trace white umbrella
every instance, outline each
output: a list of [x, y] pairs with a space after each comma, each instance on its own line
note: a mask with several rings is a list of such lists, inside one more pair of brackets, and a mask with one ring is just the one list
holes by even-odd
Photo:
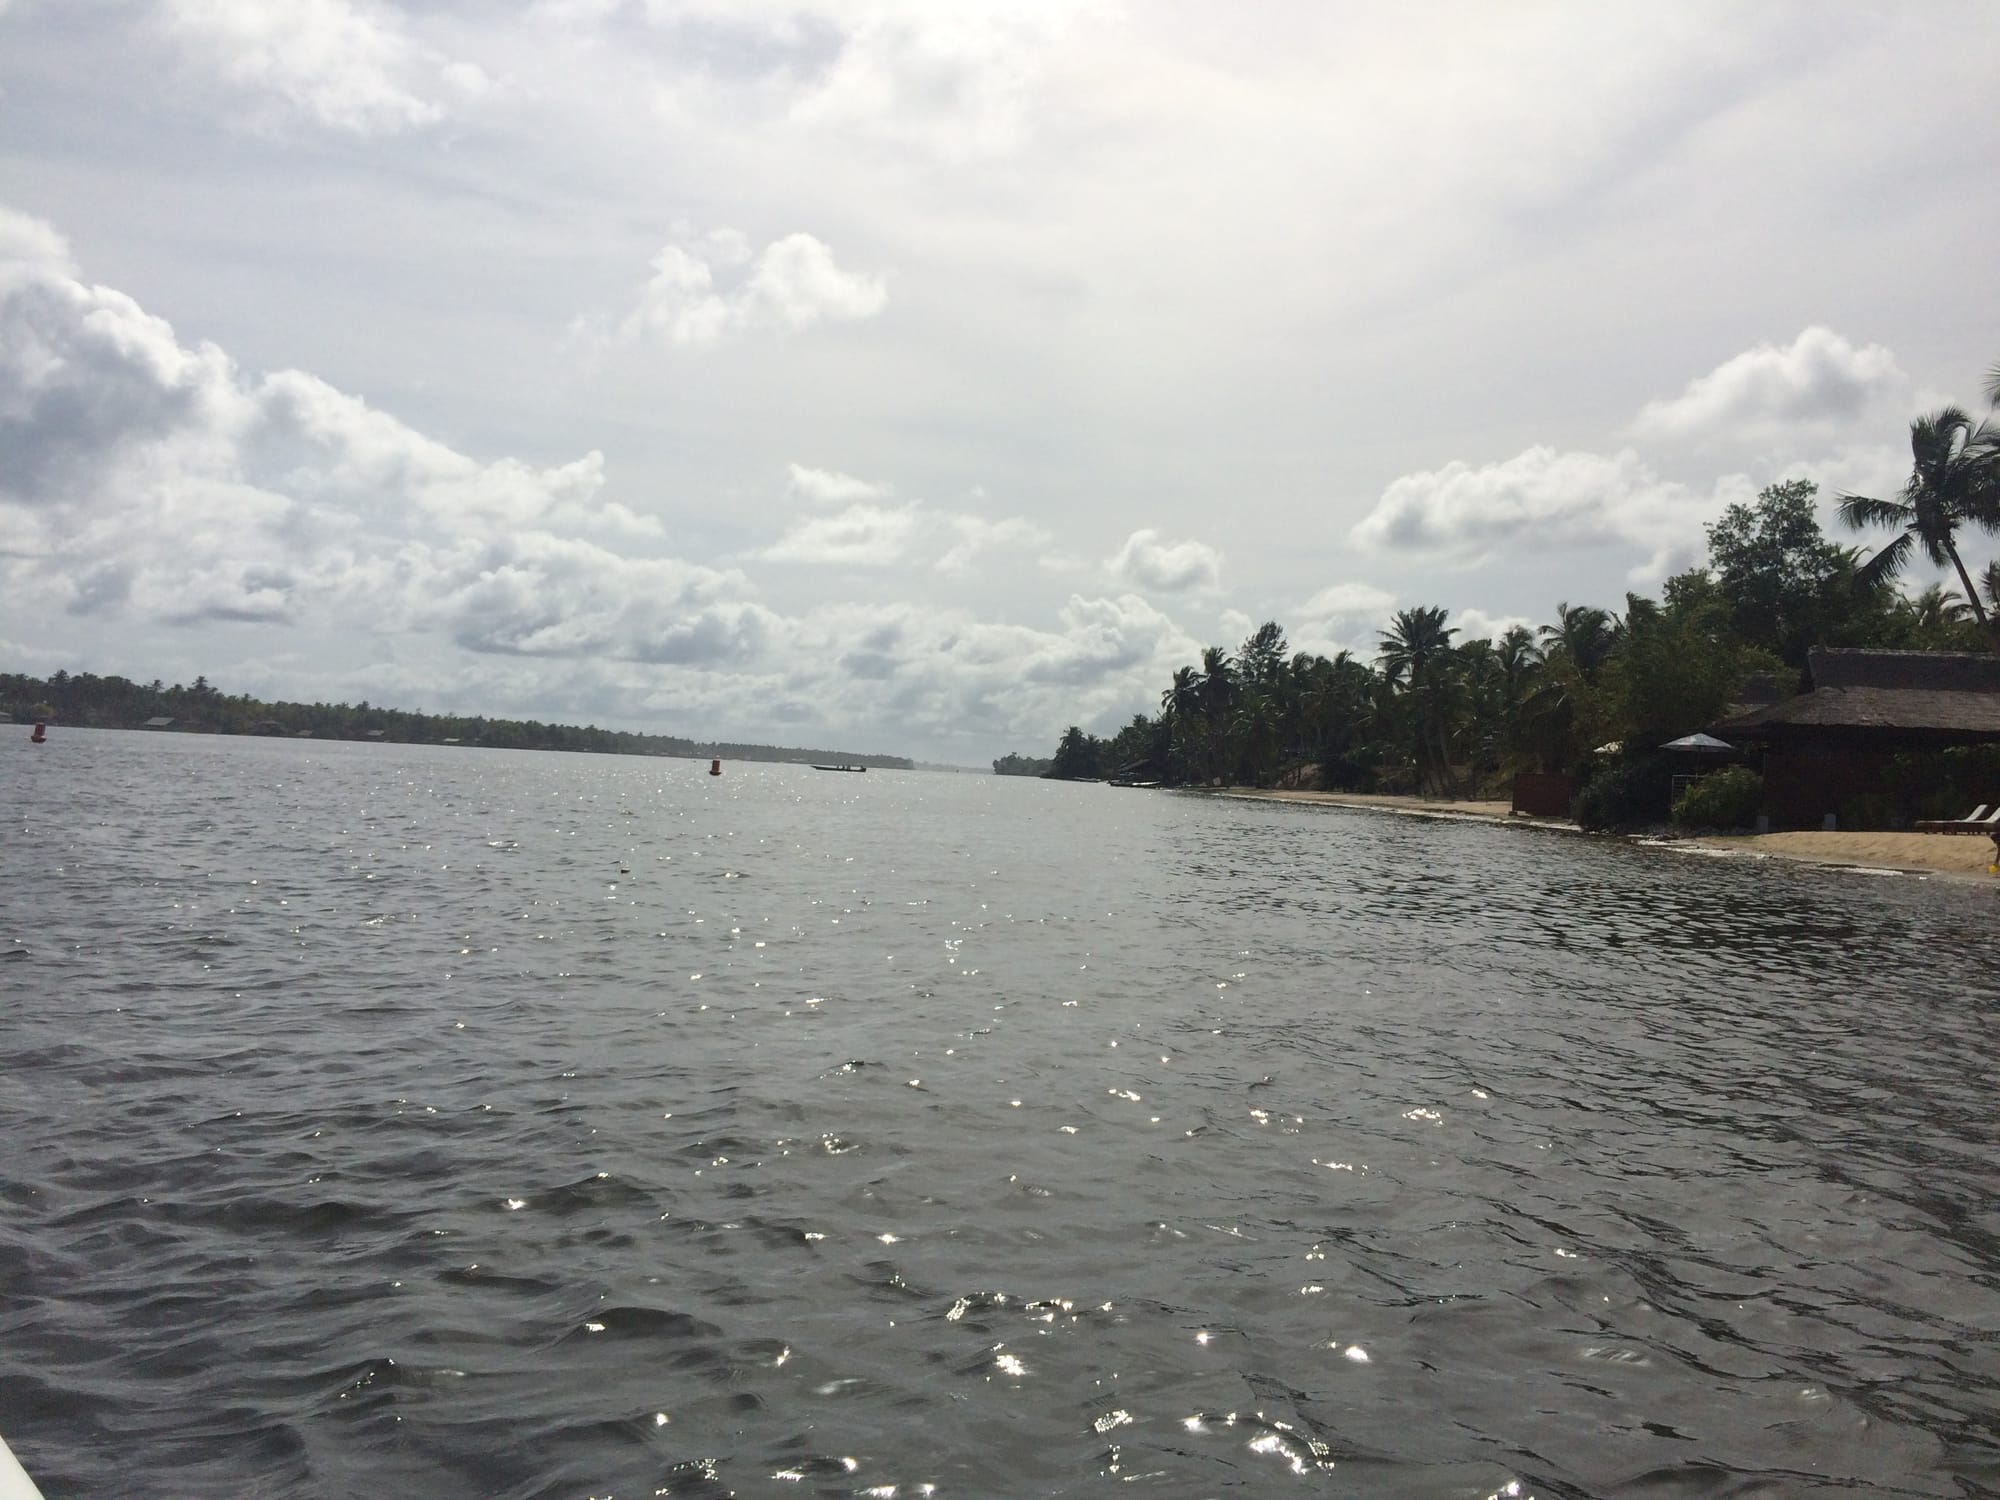
[[1721, 740], [1703, 733], [1694, 733], [1667, 743], [1659, 748], [1670, 751], [1686, 751], [1702, 753], [1731, 753], [1735, 748]]

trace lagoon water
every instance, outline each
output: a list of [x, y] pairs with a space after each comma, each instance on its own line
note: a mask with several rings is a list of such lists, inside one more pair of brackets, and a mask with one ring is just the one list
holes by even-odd
[[51, 1496], [1354, 1496], [2000, 1494], [2000, 985], [1992, 965], [1993, 889], [1706, 858], [1525, 829], [993, 778], [727, 764], [428, 748], [60, 731], [38, 752], [21, 729], [0, 758], [6, 861], [0, 957], [0, 1429]]

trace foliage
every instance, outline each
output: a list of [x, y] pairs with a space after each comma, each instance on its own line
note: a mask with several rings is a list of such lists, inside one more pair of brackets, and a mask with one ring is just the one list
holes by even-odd
[[1739, 639], [1761, 645], [1795, 668], [1803, 667], [1811, 645], [1849, 644], [1848, 636], [1867, 627], [1856, 618], [1880, 610], [1887, 597], [1876, 579], [1858, 586], [1853, 555], [1824, 537], [1814, 505], [1818, 487], [1806, 480], [1789, 480], [1765, 487], [1752, 505], [1732, 504], [1707, 530], [1711, 572], [1720, 597], [1729, 602], [1732, 629]]
[[1667, 822], [1673, 769], [1667, 758], [1654, 753], [1627, 757], [1608, 757], [1577, 792], [1572, 813], [1582, 828], [1595, 831], [1628, 831]]
[[1684, 828], [1734, 829], [1748, 827], [1754, 823], [1762, 798], [1762, 778], [1748, 767], [1736, 766], [1710, 773], [1689, 784], [1672, 804], [1672, 822]]
[[1027, 757], [1017, 753], [1011, 753], [992, 761], [994, 773], [998, 775], [1006, 775], [1040, 777], [1048, 772], [1054, 763], [1050, 760]]
[[1893, 817], [1903, 820], [1959, 818], [1978, 805], [1990, 806], [2000, 799], [2000, 745], [1986, 744], [1896, 755], [1890, 764], [1884, 784]]
[[1704, 728], [1722, 717], [1750, 674], [1779, 669], [1779, 660], [1766, 650], [1741, 644], [1732, 632], [1730, 606], [1712, 593], [1695, 597], [1678, 608], [1650, 606], [1650, 601], [1630, 600], [1622, 646], [1603, 671], [1603, 704], [1606, 721], [1629, 743], [1652, 747]]
[[1071, 725], [1061, 738], [1048, 775], [1057, 779], [1099, 779], [1102, 775], [1102, 741], [1086, 734], [1079, 726]]
[[1390, 688], [1404, 690], [1402, 724], [1418, 785], [1446, 796], [1454, 794], [1448, 726], [1453, 711], [1458, 705], [1460, 684], [1452, 668], [1451, 643], [1456, 630], [1445, 625], [1448, 611], [1441, 607], [1421, 607], [1399, 610], [1380, 638], [1379, 664]]
[[1867, 583], [1888, 582], [1899, 575], [1918, 551], [1935, 567], [1954, 567], [1973, 617], [1983, 627], [1987, 621], [1985, 607], [1957, 548], [1957, 533], [1968, 526], [2000, 531], [2000, 429], [1983, 422], [1976, 424], [1962, 409], [1948, 406], [1914, 419], [1909, 430], [1913, 470], [1896, 499], [1886, 500], [1856, 495], [1843, 496], [1840, 511], [1843, 521], [1853, 528], [1886, 528], [1899, 533], [1862, 566], [1858, 576]]

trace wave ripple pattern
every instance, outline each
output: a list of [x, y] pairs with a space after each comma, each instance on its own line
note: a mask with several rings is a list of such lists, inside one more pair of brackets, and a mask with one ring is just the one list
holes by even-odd
[[0, 1429], [50, 1496], [789, 1496], [1356, 1495], [1506, 1497], [2000, 1494], [2000, 1226], [1992, 1081], [2000, 1070], [1990, 888], [1703, 859], [1532, 830], [982, 777], [808, 769], [444, 749], [67, 732], [4, 756], [7, 877], [0, 941]]

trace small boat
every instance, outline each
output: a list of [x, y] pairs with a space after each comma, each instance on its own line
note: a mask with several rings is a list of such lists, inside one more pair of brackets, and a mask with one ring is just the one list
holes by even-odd
[[813, 764], [812, 769], [826, 771], [865, 773], [868, 768], [864, 765], [845, 764], [833, 765]]

